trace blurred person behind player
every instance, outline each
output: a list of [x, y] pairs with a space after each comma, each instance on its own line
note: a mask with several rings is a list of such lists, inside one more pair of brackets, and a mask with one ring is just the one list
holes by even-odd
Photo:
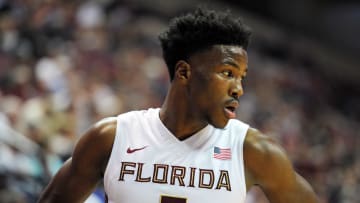
[[177, 203], [186, 202], [190, 203], [207, 202], [244, 202], [246, 193], [252, 186], [257, 185], [263, 190], [270, 202], [279, 203], [310, 203], [317, 202], [314, 192], [305, 179], [295, 172], [290, 161], [282, 148], [269, 137], [235, 118], [240, 96], [244, 94], [242, 83], [246, 75], [248, 67], [247, 49], [251, 33], [248, 27], [239, 19], [231, 16], [229, 12], [220, 12], [199, 8], [194, 11], [173, 19], [168, 29], [159, 36], [163, 50], [163, 55], [169, 71], [171, 82], [163, 107], [125, 113], [116, 117], [106, 118], [93, 125], [81, 138], [77, 144], [72, 155], [48, 185], [40, 198], [39, 202], [83, 202], [103, 178], [107, 202], [137, 203], [144, 202]]

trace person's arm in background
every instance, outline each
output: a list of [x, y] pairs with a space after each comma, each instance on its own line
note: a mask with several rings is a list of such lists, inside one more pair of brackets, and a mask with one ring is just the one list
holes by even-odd
[[282, 148], [269, 137], [262, 134], [258, 131], [254, 129], [250, 129], [245, 140], [244, 147], [244, 159], [246, 171], [246, 180], [248, 189], [252, 185], [258, 185], [263, 191], [271, 203], [314, 203], [318, 202], [317, 198], [310, 184], [294, 170], [290, 161]]
[[52, 202], [67, 203], [84, 202], [94, 189], [101, 179], [111, 152], [116, 130], [116, 118], [107, 118], [97, 123], [86, 132], [80, 139], [75, 147], [72, 157], [67, 161], [64, 164], [51, 181], [42, 194], [38, 202], [41, 203]]

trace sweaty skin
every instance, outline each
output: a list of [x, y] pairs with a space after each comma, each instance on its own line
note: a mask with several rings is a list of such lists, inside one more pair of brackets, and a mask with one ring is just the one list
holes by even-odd
[[[232, 116], [228, 111], [238, 106], [238, 99], [243, 93], [242, 81], [247, 71], [247, 55], [245, 50], [240, 47], [232, 46], [223, 46], [219, 45], [193, 55], [186, 61], [178, 61], [175, 70], [175, 75], [159, 115], [164, 125], [180, 140], [184, 140], [207, 125], [210, 124], [218, 128], [223, 128]], [[103, 119], [97, 123], [84, 134], [76, 145], [72, 158], [68, 160], [51, 181], [40, 198], [39, 202], [83, 202], [93, 190], [102, 178], [109, 158], [114, 140], [116, 128], [116, 117]], [[264, 135], [256, 129], [250, 128], [247, 133], [244, 144], [244, 158], [247, 190], [254, 185], [260, 186], [271, 203], [313, 203], [318, 202], [312, 188], [300, 175], [296, 173], [283, 149], [269, 137]], [[122, 129], [117, 129], [120, 134]]]

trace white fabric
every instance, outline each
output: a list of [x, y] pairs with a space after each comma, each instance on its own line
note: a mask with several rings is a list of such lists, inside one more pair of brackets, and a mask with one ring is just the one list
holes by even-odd
[[[197, 203], [201, 202], [214, 203], [222, 202], [231, 203], [245, 203], [246, 189], [243, 158], [243, 143], [249, 126], [237, 120], [231, 119], [224, 129], [217, 129], [210, 125], [207, 126], [192, 136], [183, 141], [178, 140], [163, 124], [159, 117], [159, 109], [149, 109], [149, 110], [129, 112], [118, 116], [116, 135], [112, 151], [104, 176], [104, 186], [109, 202], [133, 203], [154, 202], [167, 203], [161, 200], [161, 195], [183, 198], [189, 203]], [[214, 158], [214, 147], [225, 148], [231, 148], [231, 158], [224, 160]], [[127, 153], [128, 149], [139, 149], [131, 153]]]

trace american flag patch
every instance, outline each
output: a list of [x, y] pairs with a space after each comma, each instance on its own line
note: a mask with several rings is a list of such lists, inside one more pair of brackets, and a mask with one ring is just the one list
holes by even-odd
[[215, 145], [214, 149], [214, 153], [213, 157], [216, 159], [225, 160], [230, 160], [231, 158], [231, 149], [229, 148], [224, 148], [216, 147]]

